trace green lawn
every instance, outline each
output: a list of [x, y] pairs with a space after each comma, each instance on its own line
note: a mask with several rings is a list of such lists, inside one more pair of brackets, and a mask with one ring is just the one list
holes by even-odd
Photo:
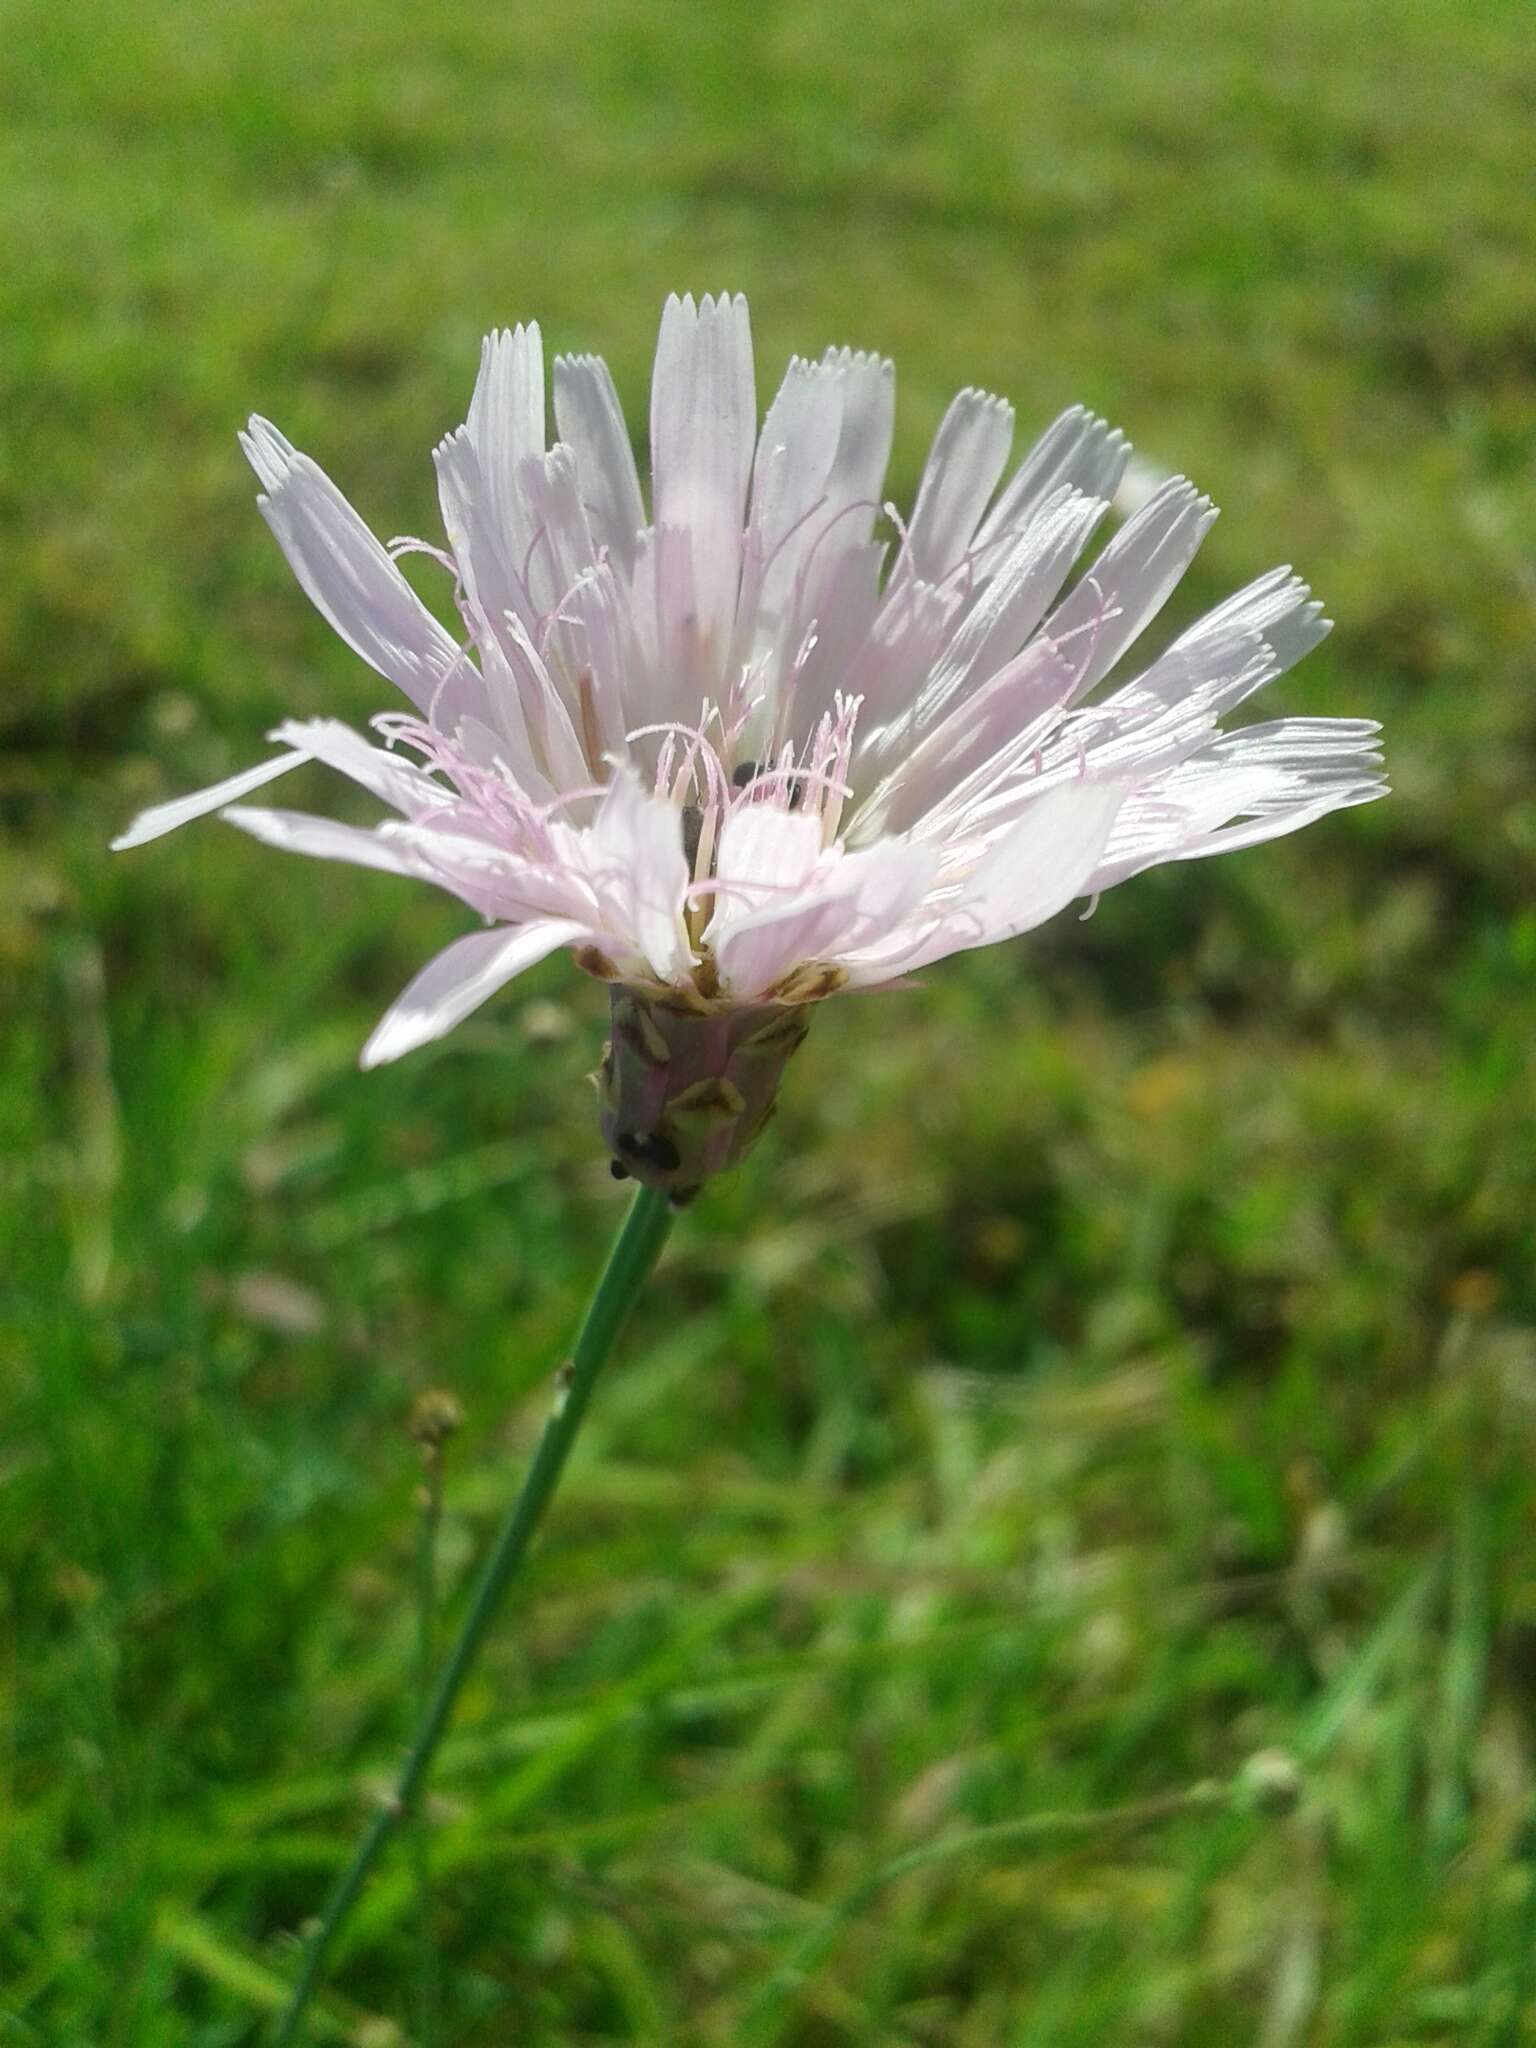
[[[354, 1054], [380, 1009], [460, 916], [394, 880], [284, 859], [213, 823], [116, 861], [104, 843], [138, 806], [251, 761], [283, 711], [367, 716], [384, 696], [303, 602], [255, 512], [233, 430], [260, 408], [334, 471], [384, 535], [434, 527], [430, 444], [461, 417], [485, 327], [538, 316], [551, 346], [603, 349], [636, 420], [666, 290], [748, 290], [764, 394], [786, 355], [849, 340], [898, 359], [900, 497], [950, 392], [970, 381], [1008, 392], [1026, 425], [1081, 397], [1228, 508], [1175, 607], [1179, 622], [1276, 560], [1296, 559], [1340, 623], [1269, 708], [1382, 718], [1398, 793], [1271, 848], [1154, 874], [1030, 941], [936, 969], [923, 993], [826, 1006], [760, 1153], [687, 1213], [445, 1752], [432, 1809], [447, 2048], [1410, 2048], [1536, 2042], [1536, 801], [1536, 202], [1531, 15], [1521, 0], [829, 5], [799, 0], [184, 4], [11, 0], [0, 55], [0, 1017], [0, 2042], [20, 2048], [250, 2048], [412, 1717], [417, 1393], [452, 1388], [469, 1420], [451, 1455], [440, 1570], [453, 1601], [507, 1498], [620, 1205], [595, 1138], [601, 992], [552, 961], [436, 1051], [361, 1077]], [[417, 2047], [418, 1934], [409, 1856], [395, 1855], [352, 1925], [314, 2040]]]

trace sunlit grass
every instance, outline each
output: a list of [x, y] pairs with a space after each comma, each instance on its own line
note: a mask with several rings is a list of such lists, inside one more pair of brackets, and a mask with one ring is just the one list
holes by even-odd
[[[384, 879], [287, 862], [211, 825], [114, 863], [103, 842], [139, 804], [252, 759], [279, 712], [378, 709], [378, 691], [305, 607], [254, 512], [232, 431], [260, 407], [333, 469], [384, 533], [431, 527], [430, 442], [460, 417], [484, 326], [537, 315], [553, 345], [603, 348], [638, 422], [656, 311], [669, 287], [751, 292], [764, 393], [786, 354], [846, 339], [898, 357], [901, 494], [954, 387], [996, 385], [1030, 424], [1083, 397], [1225, 504], [1186, 605], [1294, 558], [1340, 625], [1282, 691], [1284, 708], [1381, 716], [1399, 794], [1288, 845], [1148, 878], [1024, 945], [939, 969], [923, 993], [829, 1006], [799, 1059], [772, 1139], [689, 1215], [593, 1417], [546, 1543], [444, 1750], [434, 1812], [451, 2043], [948, 2044], [1512, 2048], [1536, 2021], [1529, 1818], [1536, 1118], [1531, 445], [1529, 21], [1514, 4], [1261, 8], [1204, 0], [1169, 21], [1116, 0], [1043, 11], [650, 5], [144, 8], [12, 10], [0, 190], [0, 801], [0, 1260], [0, 1729], [0, 2038], [38, 2048], [224, 2048], [251, 2041], [411, 1714], [414, 1394], [450, 1385], [470, 1418], [451, 1455], [442, 1570], [458, 1588], [507, 1494], [618, 1207], [592, 1129], [600, 995], [550, 964], [439, 1051], [360, 1079], [356, 1046], [455, 912]], [[332, 2039], [379, 2043], [411, 2013], [412, 1875], [402, 1856], [369, 1895], [327, 2006]], [[1300, 1803], [1163, 1804], [1270, 1749], [1296, 1760]], [[1002, 1826], [883, 1885], [897, 1858]]]

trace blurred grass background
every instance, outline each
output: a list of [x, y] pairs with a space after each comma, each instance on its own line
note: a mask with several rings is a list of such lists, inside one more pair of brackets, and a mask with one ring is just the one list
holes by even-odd
[[[977, 381], [1017, 401], [1022, 433], [1083, 398], [1227, 508], [1173, 611], [1179, 622], [1277, 559], [1296, 558], [1340, 623], [1269, 708], [1381, 717], [1398, 794], [1276, 847], [1149, 876], [1029, 942], [944, 966], [921, 994], [824, 1010], [761, 1154], [689, 1212], [444, 1758], [434, 1805], [448, 2044], [1375, 2047], [1536, 2041], [1533, 1803], [1536, 1095], [1536, 717], [1532, 689], [1536, 50], [1519, 0], [984, 4], [595, 0], [506, 5], [11, 3], [5, 14], [0, 199], [0, 1013], [0, 1399], [0, 2041], [39, 2048], [224, 2048], [255, 2042], [311, 1914], [409, 1725], [417, 1457], [404, 1423], [422, 1388], [451, 1387], [469, 1416], [451, 1456], [442, 1568], [459, 1589], [511, 1484], [619, 1206], [591, 1127], [601, 996], [552, 962], [434, 1053], [361, 1079], [356, 1046], [456, 911], [388, 879], [282, 859], [212, 824], [115, 862], [104, 841], [141, 804], [245, 764], [279, 713], [367, 715], [385, 700], [298, 594], [257, 516], [233, 429], [259, 407], [330, 468], [382, 534], [435, 529], [429, 446], [462, 416], [484, 328], [537, 316], [550, 346], [604, 350], [636, 422], [665, 290], [748, 290], [765, 399], [787, 354], [847, 340], [897, 357], [899, 499], [952, 390]], [[360, 1913], [315, 2037], [370, 2048], [417, 2039], [410, 1866], [397, 1855]], [[952, 1842], [956, 1851], [862, 1895], [892, 1859]], [[1176, 1795], [1248, 1772], [1241, 1795], [1208, 1806]], [[1298, 1799], [1256, 1796], [1295, 1767]]]

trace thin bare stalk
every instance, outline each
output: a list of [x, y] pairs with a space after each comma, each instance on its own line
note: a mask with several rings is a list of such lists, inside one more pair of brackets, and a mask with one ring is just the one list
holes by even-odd
[[[417, 1630], [417, 1713], [422, 1717], [430, 1705], [436, 1668], [437, 1544], [442, 1512], [446, 1446], [462, 1425], [462, 1412], [451, 1393], [432, 1389], [416, 1402], [410, 1420], [410, 1433], [421, 1448], [423, 1473], [414, 1567], [414, 1590]], [[438, 2048], [440, 2037], [440, 1961], [435, 1920], [431, 1862], [431, 1826], [425, 1787], [413, 1806], [410, 1831], [417, 1902], [416, 2008], [418, 2048]]]
[[559, 1374], [553, 1404], [521, 1489], [498, 1534], [467, 1613], [419, 1722], [390, 1799], [379, 1807], [332, 1892], [319, 1925], [307, 1944], [293, 1990], [273, 2038], [273, 2048], [292, 2048], [323, 1975], [326, 1960], [384, 1848], [420, 1798], [434, 1756], [503, 1597], [526, 1554], [549, 1505], [599, 1375], [668, 1235], [672, 1214], [665, 1193], [641, 1185], [635, 1195], [589, 1307], [571, 1357]]

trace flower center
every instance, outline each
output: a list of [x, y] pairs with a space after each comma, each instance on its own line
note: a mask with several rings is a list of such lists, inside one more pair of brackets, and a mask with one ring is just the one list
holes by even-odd
[[787, 740], [772, 757], [762, 758], [740, 752], [742, 735], [725, 731], [716, 707], [705, 703], [698, 726], [675, 723], [637, 728], [626, 736], [630, 745], [655, 735], [660, 737], [654, 783], [656, 793], [678, 806], [683, 847], [695, 882], [713, 879], [715, 850], [725, 818], [744, 808], [757, 805], [814, 816], [820, 824], [823, 845], [831, 845], [837, 836], [845, 804], [853, 794], [850, 779], [856, 723], [861, 699], [839, 694], [800, 750]]

